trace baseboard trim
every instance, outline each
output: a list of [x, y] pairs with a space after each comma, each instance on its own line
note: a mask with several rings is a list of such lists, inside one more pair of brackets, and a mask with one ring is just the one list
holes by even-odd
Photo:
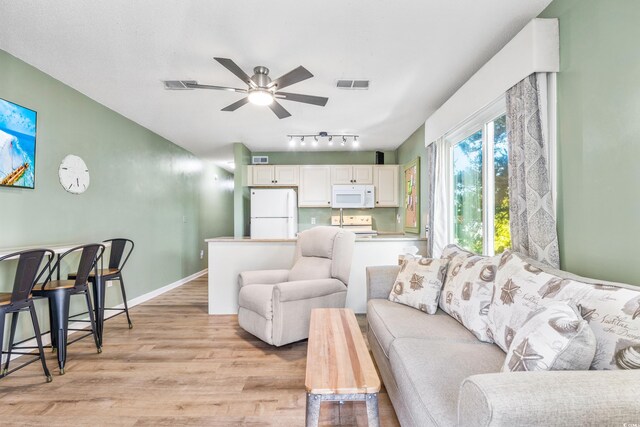
[[[129, 309], [135, 306], [151, 300], [163, 294], [181, 286], [208, 273], [208, 268], [191, 275], [152, 291], [134, 298], [128, 301]], [[75, 322], [69, 324], [69, 329], [85, 329], [89, 327], [86, 322]], [[44, 346], [49, 345], [51, 342], [49, 333], [41, 338]], [[37, 343], [35, 338], [22, 344], [22, 346], [31, 346], [36, 347]], [[118, 312], [106, 311], [105, 314], [105, 320], [118, 314]], [[20, 357], [23, 355], [12, 355], [11, 361]], [[79, 331], [69, 331], [67, 336], [70, 336]], [[124, 304], [119, 304], [113, 308], [124, 308]], [[87, 317], [82, 320], [89, 320], [89, 318]]]

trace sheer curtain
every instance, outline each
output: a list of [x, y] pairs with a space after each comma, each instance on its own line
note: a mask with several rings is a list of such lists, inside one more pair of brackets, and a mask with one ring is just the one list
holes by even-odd
[[552, 191], [552, 185], [549, 169], [549, 153], [546, 118], [547, 110], [546, 85], [546, 75], [538, 73], [529, 75], [506, 92], [507, 110], [507, 127], [509, 150], [509, 177], [510, 229], [513, 249], [530, 257], [559, 269], [559, 254], [555, 212]]
[[436, 258], [441, 256], [442, 251], [446, 245], [450, 243], [451, 227], [451, 208], [449, 200], [449, 193], [451, 188], [449, 158], [444, 137], [441, 137], [429, 146], [433, 150], [435, 167], [433, 169], [433, 180], [434, 182], [432, 196], [433, 194], [431, 237], [432, 257]]

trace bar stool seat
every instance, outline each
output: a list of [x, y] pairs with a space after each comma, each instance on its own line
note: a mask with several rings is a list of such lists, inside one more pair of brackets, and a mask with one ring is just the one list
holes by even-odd
[[[116, 268], [108, 268], [106, 269], [99, 269], [98, 275], [101, 276], [105, 276], [116, 275], [120, 273], [120, 270]], [[69, 273], [69, 277], [75, 278], [77, 276], [77, 272]], [[95, 277], [95, 273], [93, 270], [89, 275], [89, 277]]]
[[[75, 287], [75, 280], [50, 280], [46, 285], [46, 290], [61, 289], [67, 289]], [[39, 283], [34, 286], [33, 291], [42, 291], [45, 287], [45, 283]]]
[[[0, 306], [10, 305], [11, 303], [11, 298], [12, 294], [10, 293], [0, 293]], [[31, 293], [28, 297], [28, 299], [31, 299], [32, 297]]]

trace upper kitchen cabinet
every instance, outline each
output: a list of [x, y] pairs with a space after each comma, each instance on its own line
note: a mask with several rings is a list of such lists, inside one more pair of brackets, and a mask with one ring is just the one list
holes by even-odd
[[249, 184], [252, 186], [298, 186], [299, 176], [298, 178], [299, 168], [297, 165], [252, 165], [248, 167], [248, 173], [251, 179]]
[[299, 183], [299, 166], [295, 165], [274, 165], [274, 174], [275, 184], [281, 186], [297, 186]]
[[333, 165], [331, 168], [331, 184], [372, 184], [374, 183], [373, 172], [373, 165]]
[[375, 191], [376, 207], [399, 207], [399, 165], [375, 165], [373, 168], [373, 172]]
[[325, 166], [305, 165], [299, 168], [300, 177], [299, 181], [298, 198], [298, 207], [331, 207], [331, 166]]

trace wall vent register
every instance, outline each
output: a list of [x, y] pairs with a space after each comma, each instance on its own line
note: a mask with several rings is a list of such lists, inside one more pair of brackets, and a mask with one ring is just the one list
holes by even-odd
[[252, 156], [252, 164], [255, 165], [265, 165], [269, 164], [269, 157], [267, 156]]

